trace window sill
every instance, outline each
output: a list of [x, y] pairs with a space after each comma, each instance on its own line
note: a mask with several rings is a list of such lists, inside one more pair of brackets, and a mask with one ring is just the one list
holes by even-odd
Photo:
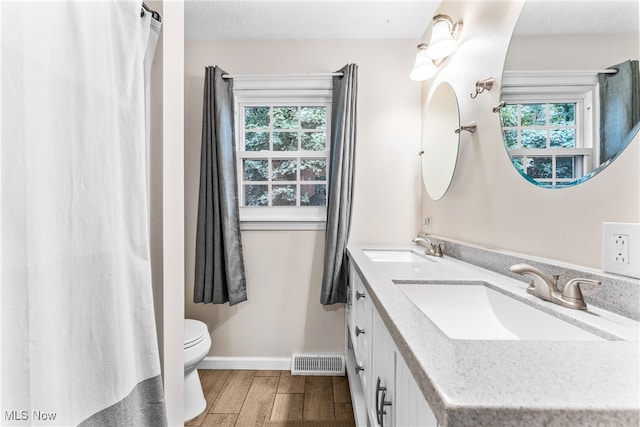
[[248, 221], [246, 220], [240, 222], [240, 229], [243, 231], [247, 230], [251, 231], [258, 230], [325, 230], [326, 226], [326, 222], [324, 220], [312, 221], [296, 221], [288, 220], [284, 221], [264, 220], [263, 221], [257, 220], [252, 220]]
[[240, 207], [240, 230], [324, 230], [326, 227], [326, 207], [287, 207], [280, 206], [276, 207]]

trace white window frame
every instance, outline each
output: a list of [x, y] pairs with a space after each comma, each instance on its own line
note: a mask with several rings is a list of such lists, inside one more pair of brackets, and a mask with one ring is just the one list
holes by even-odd
[[[252, 158], [273, 159], [326, 158], [327, 164], [327, 187], [330, 166], [329, 155], [331, 120], [332, 76], [308, 77], [287, 76], [265, 77], [234, 77], [234, 93], [236, 133], [236, 148], [239, 200], [243, 198], [243, 160]], [[307, 151], [285, 152], [261, 151], [249, 152], [241, 150], [244, 128], [243, 106], [326, 106], [327, 115], [326, 130], [328, 148], [324, 151]], [[326, 218], [326, 206], [274, 206], [262, 207], [252, 206], [248, 207], [240, 205], [241, 230], [271, 230], [278, 229], [319, 230], [325, 228]], [[291, 181], [293, 185], [300, 181]]]
[[[505, 71], [502, 83], [502, 100], [510, 104], [545, 103], [576, 103], [576, 148], [553, 148], [537, 149], [517, 148], [508, 150], [510, 155], [527, 158], [534, 157], [553, 157], [554, 174], [552, 179], [535, 179], [543, 185], [554, 185], [573, 181], [592, 172], [598, 163], [599, 155], [599, 112], [597, 95], [600, 91], [596, 73], [591, 72], [569, 71]], [[570, 179], [555, 179], [555, 158], [560, 157], [572, 157], [583, 160], [577, 162], [580, 170], [576, 171], [577, 177]]]

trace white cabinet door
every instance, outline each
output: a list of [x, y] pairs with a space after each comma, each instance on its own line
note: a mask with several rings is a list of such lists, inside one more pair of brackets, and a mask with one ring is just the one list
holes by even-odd
[[373, 425], [381, 427], [388, 427], [394, 425], [394, 385], [395, 347], [394, 343], [377, 311], [374, 308], [372, 315], [372, 350], [371, 363], [372, 367], [371, 388], [371, 392], [369, 396], [369, 415]]
[[396, 352], [395, 387], [395, 425], [399, 427], [438, 427], [437, 419], [431, 410], [420, 389], [400, 354]]

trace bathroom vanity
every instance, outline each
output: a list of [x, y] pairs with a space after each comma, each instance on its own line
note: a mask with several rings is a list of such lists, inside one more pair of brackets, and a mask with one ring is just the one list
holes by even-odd
[[[350, 264], [350, 287], [346, 318], [347, 368], [357, 425], [388, 426], [637, 426], [640, 420], [639, 347], [639, 324], [637, 320], [590, 304], [586, 311], [569, 309], [542, 300], [526, 292], [527, 284], [509, 273], [506, 266], [504, 275], [446, 255], [441, 258], [424, 255], [424, 248], [414, 245], [398, 246], [351, 245], [348, 249]], [[604, 282], [620, 280], [613, 276], [602, 276], [603, 286], [595, 290], [585, 287], [585, 299], [592, 300], [591, 294], [611, 290]], [[637, 281], [622, 279], [619, 288], [636, 292]], [[495, 262], [523, 261], [510, 256], [501, 259]], [[488, 251], [484, 258], [493, 258]], [[454, 245], [445, 243], [450, 251]]]

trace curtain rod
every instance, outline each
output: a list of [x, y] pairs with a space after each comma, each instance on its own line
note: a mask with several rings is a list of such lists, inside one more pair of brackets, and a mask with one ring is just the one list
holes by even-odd
[[564, 74], [562, 73], [571, 74], [608, 74], [617, 74], [619, 70], [616, 68], [606, 68], [608, 69], [594, 70], [505, 70], [505, 74], [511, 72], [516, 73], [539, 74]]
[[289, 78], [312, 77], [324, 77], [337, 76], [342, 77], [344, 74], [341, 72], [335, 72], [333, 73], [321, 73], [299, 74], [276, 74], [266, 75], [268, 74], [260, 75], [239, 75], [223, 74], [222, 77], [223, 79], [244, 78]]

